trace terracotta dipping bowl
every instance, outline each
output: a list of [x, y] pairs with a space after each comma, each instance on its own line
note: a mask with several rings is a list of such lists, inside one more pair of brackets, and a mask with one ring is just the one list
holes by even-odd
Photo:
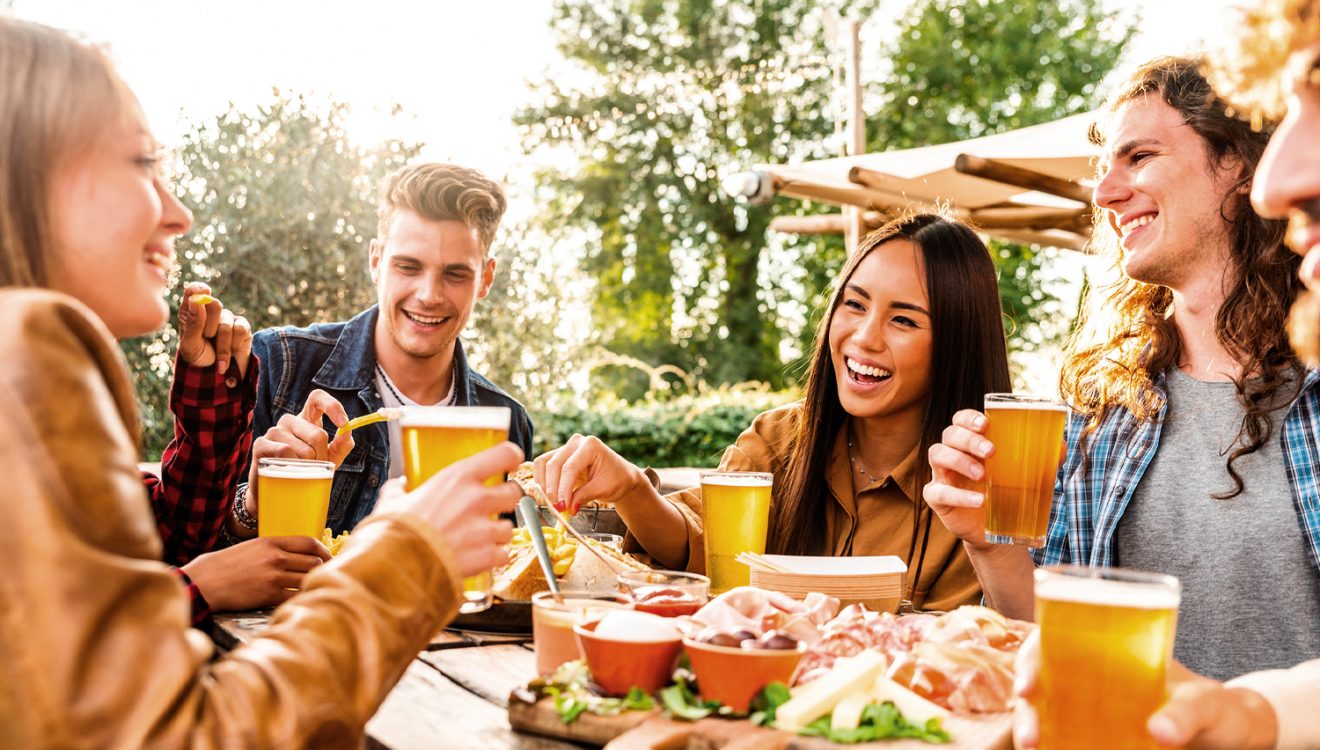
[[671, 683], [675, 665], [683, 645], [680, 639], [664, 641], [628, 641], [609, 639], [597, 636], [595, 630], [600, 620], [575, 625], [574, 630], [593, 681], [606, 692], [615, 695], [625, 695], [633, 685], [651, 695]]
[[747, 649], [706, 644], [688, 638], [682, 641], [696, 677], [701, 698], [715, 700], [740, 712], [746, 712], [757, 693], [769, 683], [778, 681], [789, 685], [802, 654], [803, 644], [794, 649]]

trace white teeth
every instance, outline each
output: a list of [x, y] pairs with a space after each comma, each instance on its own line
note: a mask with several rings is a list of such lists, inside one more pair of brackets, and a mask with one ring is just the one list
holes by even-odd
[[421, 316], [405, 311], [404, 314], [411, 319], [423, 325], [436, 325], [446, 319], [444, 318], [430, 318]]
[[151, 251], [149, 251], [145, 257], [146, 262], [159, 268], [167, 273], [171, 271], [172, 267], [172, 261], [168, 254]]
[[1126, 223], [1120, 226], [1120, 234], [1126, 235], [1138, 228], [1146, 225], [1153, 221], [1157, 214], [1147, 214]]
[[885, 378], [891, 376], [892, 372], [882, 368], [874, 367], [862, 364], [850, 358], [845, 358], [846, 366], [854, 372], [871, 377], [876, 377]]

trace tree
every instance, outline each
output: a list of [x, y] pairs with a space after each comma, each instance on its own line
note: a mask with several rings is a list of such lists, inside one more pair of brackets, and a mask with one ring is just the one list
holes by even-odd
[[[345, 318], [373, 304], [375, 297], [367, 270], [367, 243], [375, 234], [375, 197], [381, 177], [412, 159], [419, 147], [393, 140], [372, 148], [353, 144], [343, 126], [348, 107], [338, 103], [318, 104], [276, 91], [271, 101], [246, 112], [235, 107], [190, 131], [178, 154], [180, 198], [194, 211], [194, 229], [176, 242], [180, 279], [208, 281], [228, 307], [247, 317], [255, 330], [276, 325], [301, 325]], [[177, 334], [174, 327], [181, 283], [170, 292], [171, 323], [151, 336], [124, 342], [121, 346], [135, 375], [149, 455], [157, 454], [171, 437], [173, 421], [166, 404]]]
[[[782, 386], [790, 375], [784, 359], [808, 350], [824, 289], [844, 256], [839, 240], [767, 236], [774, 215], [818, 211], [822, 208], [790, 200], [759, 208], [736, 202], [719, 189], [722, 174], [759, 162], [781, 162], [830, 156], [832, 68], [818, 12], [825, 7], [865, 19], [880, 3], [866, 0], [558, 0], [552, 27], [570, 69], [535, 86], [536, 102], [517, 115], [529, 154], [574, 153], [577, 160], [537, 172], [545, 226], [586, 242], [583, 268], [596, 282], [592, 311], [597, 341], [614, 352], [656, 364], [671, 363], [712, 384], [755, 379]], [[1094, 105], [1097, 84], [1110, 69], [1132, 30], [1097, 0], [935, 0], [914, 4], [901, 20], [899, 34], [875, 57], [892, 62], [868, 88], [869, 139], [875, 151], [931, 144], [1046, 121]], [[1035, 282], [1042, 256], [1021, 246], [997, 245], [995, 250], [1006, 269], [1004, 299], [1016, 321], [1014, 345], [1027, 346], [1023, 333], [1047, 298]], [[611, 381], [608, 387], [639, 396], [644, 383]]]

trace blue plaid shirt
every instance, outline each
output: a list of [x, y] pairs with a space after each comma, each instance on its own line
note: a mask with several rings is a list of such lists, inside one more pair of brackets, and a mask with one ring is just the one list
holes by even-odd
[[[1168, 402], [1164, 374], [1155, 377], [1155, 387], [1165, 399], [1157, 417], [1153, 422], [1142, 422], [1126, 409], [1112, 409], [1087, 441], [1089, 462], [1084, 471], [1078, 442], [1087, 420], [1079, 414], [1070, 414], [1065, 433], [1068, 455], [1057, 476], [1050, 522], [1044, 547], [1033, 551], [1037, 565], [1072, 563], [1106, 567], [1114, 565], [1113, 543], [1117, 526], [1158, 447]], [[1280, 436], [1295, 510], [1305, 536], [1311, 565], [1320, 573], [1320, 387], [1320, 370], [1307, 371], [1300, 394], [1285, 415]]]

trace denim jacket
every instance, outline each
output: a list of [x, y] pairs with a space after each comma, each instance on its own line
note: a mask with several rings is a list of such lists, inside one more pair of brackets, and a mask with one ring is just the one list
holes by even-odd
[[[374, 336], [378, 310], [375, 305], [346, 322], [319, 324], [305, 328], [285, 327], [263, 330], [253, 336], [252, 351], [261, 362], [252, 434], [262, 436], [285, 414], [299, 414], [312, 390], [320, 387], [341, 402], [350, 418], [368, 414], [384, 406], [376, 387]], [[354, 430], [355, 446], [335, 474], [326, 524], [337, 534], [351, 529], [373, 510], [381, 484], [387, 481], [390, 457], [386, 425], [381, 422]], [[521, 447], [529, 460], [532, 454], [532, 425], [523, 405], [469, 367], [460, 341], [455, 343], [454, 355], [456, 406], [508, 406], [512, 411], [509, 439]], [[334, 428], [327, 419], [324, 423], [332, 433]]]

